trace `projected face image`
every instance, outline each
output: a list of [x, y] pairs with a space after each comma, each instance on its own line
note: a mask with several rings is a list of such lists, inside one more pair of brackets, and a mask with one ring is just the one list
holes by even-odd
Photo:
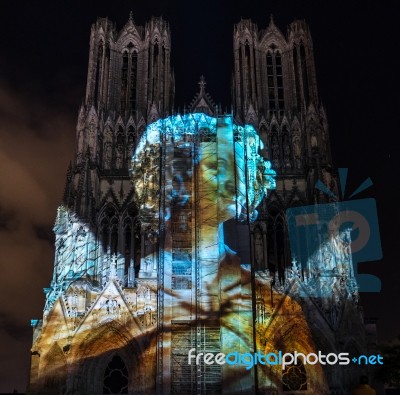
[[[202, 114], [191, 114], [182, 126], [180, 119], [171, 119], [171, 126], [166, 137], [159, 138], [164, 129], [156, 124], [136, 150], [133, 161], [132, 174], [143, 220], [157, 230], [162, 220], [165, 230], [162, 254], [163, 260], [148, 265], [157, 268], [158, 281], [164, 285], [163, 326], [165, 333], [172, 332], [172, 338], [164, 343], [163, 351], [166, 355], [173, 354], [176, 347], [172, 323], [180, 320], [191, 321], [200, 327], [216, 321], [221, 340], [217, 346], [221, 352], [229, 353], [236, 349], [251, 350], [254, 344], [253, 321], [251, 290], [253, 286], [249, 269], [237, 254], [224, 244], [223, 223], [233, 218], [241, 222], [254, 221], [257, 216], [257, 207], [269, 189], [275, 189], [275, 174], [270, 165], [258, 153], [263, 146], [254, 128], [247, 125], [243, 127], [234, 125], [230, 118], [209, 120], [207, 125], [200, 125]], [[312, 352], [314, 348], [309, 329], [298, 304], [287, 295], [282, 295], [274, 302], [281, 305], [280, 311], [284, 313], [257, 324], [256, 344], [261, 351], [276, 351], [280, 347]], [[233, 392], [238, 387], [251, 388], [251, 374], [244, 367], [234, 371], [225, 365], [223, 374], [225, 383]], [[303, 336], [292, 336], [285, 345], [280, 344], [282, 335], [295, 323], [286, 321], [284, 314], [290, 312], [298, 312], [295, 322]], [[281, 379], [279, 369], [267, 369], [261, 366], [260, 377], [273, 388], [277, 388]], [[257, 277], [254, 286], [263, 288], [264, 302], [262, 309], [272, 314], [271, 302], [267, 296], [271, 294], [270, 284]], [[195, 281], [200, 292], [194, 300], [192, 294]], [[147, 254], [141, 262], [157, 259], [154, 254]], [[157, 158], [160, 152], [165, 152], [165, 160], [161, 165]], [[189, 123], [192, 116], [199, 124], [196, 128]], [[309, 378], [317, 383], [319, 371]], [[189, 328], [184, 336], [191, 337]], [[164, 363], [169, 363], [169, 356]]]
[[225, 152], [223, 156], [212, 155], [205, 152], [202, 153], [199, 165], [200, 173], [200, 188], [208, 191], [208, 195], [207, 198], [216, 202], [218, 207], [218, 218], [219, 222], [223, 222], [231, 218], [235, 217], [237, 208], [236, 203], [235, 178], [235, 167], [233, 154], [232, 150]]

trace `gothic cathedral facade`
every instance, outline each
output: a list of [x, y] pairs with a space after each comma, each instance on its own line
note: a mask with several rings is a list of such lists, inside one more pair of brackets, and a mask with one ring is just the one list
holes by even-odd
[[[233, 114], [222, 114], [207, 92], [204, 77], [187, 113], [174, 114], [174, 76], [172, 71], [170, 27], [163, 18], [153, 18], [143, 27], [136, 25], [131, 17], [120, 31], [106, 18], [99, 18], [91, 30], [86, 96], [78, 115], [75, 159], [68, 169], [62, 206], [58, 208], [54, 229], [56, 235], [54, 269], [50, 287], [45, 289], [46, 301], [42, 320], [32, 320], [33, 332], [29, 394], [294, 394], [347, 394], [360, 372], [359, 367], [309, 363], [305, 360], [283, 367], [277, 363], [248, 365], [256, 353], [327, 353], [358, 355], [366, 352], [367, 341], [348, 244], [344, 238], [321, 242], [318, 252], [299, 264], [290, 249], [286, 209], [328, 202], [330, 198], [313, 188], [318, 179], [337, 195], [338, 187], [332, 167], [327, 118], [318, 95], [311, 34], [304, 20], [292, 22], [285, 37], [271, 20], [265, 31], [247, 19], [234, 26], [233, 43], [234, 58], [232, 92]], [[249, 355], [242, 363], [210, 363], [196, 356], [202, 354]], [[329, 261], [318, 259], [329, 255]]]

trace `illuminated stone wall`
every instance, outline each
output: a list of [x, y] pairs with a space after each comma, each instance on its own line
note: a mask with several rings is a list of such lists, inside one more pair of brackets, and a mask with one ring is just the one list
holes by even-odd
[[[341, 351], [350, 344], [336, 347], [334, 333], [341, 330], [355, 310], [358, 296], [351, 270], [351, 256], [345, 235], [339, 234], [323, 243], [308, 260], [306, 272], [294, 262], [281, 281], [269, 269], [254, 270], [256, 259], [264, 259], [259, 250], [266, 251], [265, 238], [257, 232], [257, 208], [269, 190], [275, 189], [275, 173], [268, 162], [259, 155], [263, 144], [252, 126], [237, 126], [230, 116], [213, 117], [197, 113], [165, 118], [149, 125], [139, 142], [132, 158], [131, 175], [135, 190], [134, 199], [138, 208], [139, 233], [142, 237], [139, 274], [134, 280], [126, 277], [119, 254], [110, 254], [93, 228], [63, 206], [59, 208], [55, 227], [56, 239], [55, 269], [51, 288], [46, 289], [47, 300], [42, 321], [35, 321], [31, 376], [31, 392], [55, 393], [64, 389], [75, 394], [108, 393], [112, 386], [125, 384], [127, 393], [182, 393], [183, 389], [191, 388], [190, 393], [253, 393], [256, 386], [267, 393], [299, 390], [324, 394], [330, 385], [327, 373], [342, 376], [338, 367], [315, 365], [294, 365], [285, 372], [280, 366], [258, 366], [248, 370], [245, 365], [188, 365], [188, 351], [193, 348], [198, 352], [248, 353], [259, 351], [265, 354], [296, 351], [304, 354]], [[328, 252], [333, 266], [328, 268], [322, 259]], [[225, 240], [233, 241], [233, 246], [241, 248], [236, 253]], [[119, 376], [117, 385], [110, 378], [114, 374]], [[251, 235], [244, 241], [240, 239], [247, 233]], [[358, 350], [363, 346], [352, 344]]]

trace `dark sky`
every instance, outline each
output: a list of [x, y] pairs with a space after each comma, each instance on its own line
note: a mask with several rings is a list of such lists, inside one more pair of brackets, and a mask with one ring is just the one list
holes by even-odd
[[399, 243], [400, 189], [398, 185], [400, 134], [397, 120], [400, 108], [398, 39], [400, 31], [395, 3], [383, 5], [376, 1], [265, 1], [245, 0], [236, 5], [231, 1], [117, 1], [109, 2], [47, 1], [26, 1], [2, 2], [0, 12], [0, 313], [0, 392], [25, 389], [28, 373], [31, 338], [30, 318], [41, 318], [44, 301], [43, 288], [49, 285], [53, 266], [52, 226], [63, 191], [66, 168], [73, 155], [77, 112], [85, 91], [90, 27], [98, 16], [107, 16], [121, 28], [132, 9], [135, 22], [142, 25], [153, 15], [163, 15], [170, 23], [172, 34], [172, 58], [176, 79], [176, 104], [181, 108], [194, 97], [200, 75], [205, 74], [208, 89], [215, 102], [230, 109], [230, 84], [232, 69], [232, 26], [242, 18], [250, 18], [262, 28], [266, 28], [271, 13], [284, 34], [288, 23], [297, 18], [307, 19], [313, 37], [319, 94], [327, 110], [335, 167], [349, 167], [347, 197], [367, 178], [371, 177], [375, 185], [354, 198], [373, 197], [377, 202], [383, 252], [382, 261], [362, 264], [362, 270], [380, 276], [383, 287], [380, 294], [361, 294], [366, 315], [378, 317], [379, 339], [386, 340], [399, 334], [400, 270], [396, 247]]

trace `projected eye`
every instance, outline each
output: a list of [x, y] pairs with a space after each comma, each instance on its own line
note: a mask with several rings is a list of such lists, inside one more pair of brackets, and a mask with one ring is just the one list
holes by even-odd
[[219, 158], [218, 161], [218, 166], [224, 168], [228, 167], [227, 166], [227, 162], [228, 163], [226, 159], [222, 158]]
[[207, 161], [205, 161], [203, 162], [203, 166], [208, 170], [217, 170], [218, 165], [217, 161], [211, 160]]

